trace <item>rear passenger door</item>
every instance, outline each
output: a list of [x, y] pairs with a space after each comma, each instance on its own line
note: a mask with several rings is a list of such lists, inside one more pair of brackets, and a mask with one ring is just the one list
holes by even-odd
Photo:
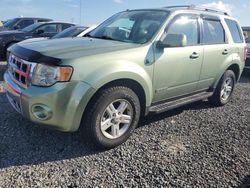
[[231, 48], [226, 38], [225, 31], [221, 22], [219, 18], [215, 16], [212, 16], [202, 15], [202, 42], [204, 49], [204, 58], [202, 67], [201, 72], [200, 80], [197, 86], [199, 90], [206, 89], [213, 85], [219, 74], [221, 65], [226, 61], [230, 61], [231, 57], [230, 55], [231, 53]]

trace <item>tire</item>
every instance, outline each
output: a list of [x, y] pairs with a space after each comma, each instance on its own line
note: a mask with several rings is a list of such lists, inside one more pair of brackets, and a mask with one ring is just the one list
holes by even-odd
[[112, 87], [102, 90], [92, 102], [88, 105], [85, 125], [87, 129], [87, 133], [91, 138], [94, 142], [97, 147], [104, 149], [108, 149], [113, 148], [121, 144], [127, 140], [137, 126], [140, 118], [140, 102], [138, 96], [130, 89], [126, 87], [120, 86], [115, 86], [117, 87]]
[[222, 106], [226, 104], [230, 101], [231, 98], [235, 87], [236, 81], [235, 73], [231, 70], [227, 70], [221, 78], [217, 86], [213, 95], [209, 100], [213, 105], [218, 106]]

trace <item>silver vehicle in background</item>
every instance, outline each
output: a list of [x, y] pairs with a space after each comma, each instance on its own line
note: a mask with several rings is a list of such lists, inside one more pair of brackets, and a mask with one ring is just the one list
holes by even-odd
[[69, 38], [79, 37], [83, 37], [87, 34], [93, 30], [98, 26], [96, 25], [90, 27], [82, 26], [73, 26], [61, 32], [50, 38], [43, 37], [37, 38], [27, 39], [27, 40], [20, 42], [23, 43], [27, 43], [39, 41], [51, 39]]

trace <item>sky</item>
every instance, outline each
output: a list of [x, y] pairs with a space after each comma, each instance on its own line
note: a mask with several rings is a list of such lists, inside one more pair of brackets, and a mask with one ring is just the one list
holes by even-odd
[[65, 21], [88, 26], [100, 23], [114, 14], [118, 12], [123, 11], [127, 9], [150, 8], [155, 8], [174, 5], [188, 5], [186, 4], [204, 5], [209, 7], [222, 9], [228, 11], [231, 15], [239, 20], [242, 25], [246, 26], [250, 26], [250, 16], [247, 14], [250, 10], [250, 0], [219, 0], [215, 1], [203, 0], [190, 0], [188, 1], [180, 0], [115, 0], [0, 0], [0, 20], [5, 20], [10, 19], [16, 17], [23, 16], [42, 17], [51, 18], [58, 21]]

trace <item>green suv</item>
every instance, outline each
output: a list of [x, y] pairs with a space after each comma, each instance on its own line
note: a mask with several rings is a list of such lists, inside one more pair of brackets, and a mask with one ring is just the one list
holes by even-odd
[[14, 108], [25, 117], [33, 122], [55, 128], [62, 131], [71, 132], [77, 130], [82, 123], [87, 134], [98, 147], [112, 148], [126, 141], [136, 127], [141, 117], [150, 114], [160, 113], [195, 101], [207, 99], [217, 106], [224, 105], [229, 101], [233, 92], [235, 85], [239, 79], [243, 69], [246, 56], [246, 45], [244, 41], [242, 31], [237, 21], [224, 12], [192, 6], [177, 6], [155, 9], [129, 10], [116, 14], [104, 22], [83, 38], [58, 39], [15, 45], [9, 48], [8, 69], [4, 75], [7, 97]]

